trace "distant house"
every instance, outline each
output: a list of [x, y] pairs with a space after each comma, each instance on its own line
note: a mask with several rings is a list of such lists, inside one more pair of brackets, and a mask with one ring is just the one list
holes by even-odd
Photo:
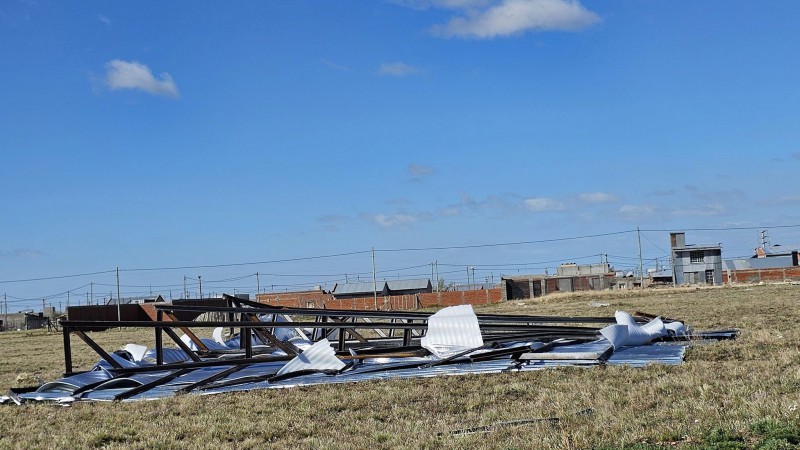
[[572, 276], [595, 275], [605, 275], [612, 272], [611, 266], [607, 263], [589, 264], [579, 265], [575, 263], [565, 263], [567, 264], [562, 264], [557, 267], [557, 276]]
[[140, 304], [160, 302], [165, 302], [164, 298], [160, 295], [155, 296], [151, 296], [129, 297], [120, 299], [114, 298], [110, 298], [106, 303], [106, 305], [127, 304]]
[[685, 233], [681, 232], [670, 233], [670, 242], [674, 284], [679, 285], [706, 284], [713, 285], [721, 285], [723, 281], [722, 272], [722, 250], [720, 244], [708, 244], [704, 245], [686, 244], [685, 239]]
[[49, 329], [52, 325], [50, 318], [46, 316], [42, 313], [35, 314], [29, 313], [25, 313], [24, 324], [24, 330], [30, 330], [46, 328]]
[[403, 295], [410, 295], [422, 293], [429, 293], [433, 291], [430, 279], [413, 279], [411, 280], [401, 280], [379, 281], [375, 283], [371, 281], [363, 282], [336, 284], [331, 291], [332, 296], [337, 299], [350, 298], [360, 298], [371, 297], [377, 294], [380, 297]]
[[386, 282], [387, 288], [389, 295], [411, 295], [421, 293], [431, 293], [433, 290], [431, 281], [428, 279], [411, 279], [409, 280], [390, 280]]
[[377, 293], [378, 296], [388, 296], [388, 288], [385, 281], [381, 281], [376, 283], [369, 281], [371, 282], [361, 282], [336, 284], [331, 291], [334, 298], [353, 298], [372, 297]]
[[723, 261], [724, 281], [728, 283], [749, 283], [772, 282], [800, 281], [800, 262], [798, 256], [798, 251], [772, 252], [762, 248], [757, 248], [754, 256], [747, 258], [740, 258]]

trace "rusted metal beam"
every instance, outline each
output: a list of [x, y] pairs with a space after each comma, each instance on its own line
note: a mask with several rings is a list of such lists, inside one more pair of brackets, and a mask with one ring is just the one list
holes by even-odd
[[192, 360], [196, 362], [200, 362], [201, 360], [193, 350], [186, 345], [177, 335], [171, 328], [163, 328], [163, 330]]
[[[183, 333], [187, 335], [198, 348], [200, 350], [206, 352], [209, 350], [205, 344], [186, 326], [182, 326], [178, 328], [180, 328]], [[171, 313], [165, 311], [164, 314], [169, 320], [174, 322], [178, 322], [178, 319]]]
[[[272, 333], [262, 328], [252, 328], [255, 332], [262, 340], [267, 341], [289, 355], [295, 355], [299, 354], [299, 350], [293, 345], [289, 343], [281, 341]], [[257, 323], [264, 323], [256, 316], [252, 314], [248, 314], [246, 317], [252, 322]]]
[[123, 367], [103, 349], [83, 332], [84, 331], [78, 330], [73, 330], [72, 333], [79, 337], [97, 353], [103, 359], [107, 362], [113, 367], [119, 369]]

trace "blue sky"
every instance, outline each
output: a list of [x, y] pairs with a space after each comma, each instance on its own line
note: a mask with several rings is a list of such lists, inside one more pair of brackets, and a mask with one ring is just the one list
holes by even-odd
[[[466, 266], [475, 267], [478, 281], [505, 273], [552, 271], [559, 262], [595, 262], [605, 253], [617, 268], [636, 266], [636, 230], [688, 229], [687, 242], [723, 244], [723, 256], [748, 255], [757, 244], [758, 229], [767, 229], [772, 243], [800, 247], [800, 228], [780, 226], [800, 224], [800, 126], [798, 1], [733, 1], [411, 0], [352, 2], [68, 2], [10, 0], [0, 5], [0, 147], [4, 168], [0, 183], [0, 291], [12, 296], [12, 309], [66, 300], [66, 293], [85, 298], [88, 283], [97, 283], [96, 298], [116, 290], [115, 273], [24, 282], [18, 280], [121, 270], [122, 296], [153, 291], [180, 296], [184, 276], [196, 294], [198, 274], [206, 281], [203, 291], [284, 289], [371, 276], [371, 249], [375, 247], [379, 278], [425, 276], [436, 259], [447, 281], [466, 282]], [[645, 260], [666, 257], [667, 231], [645, 231], [641, 242]], [[460, 247], [513, 241], [533, 244], [391, 252], [386, 249]], [[624, 231], [610, 236], [551, 242], [540, 241]], [[355, 252], [348, 256], [270, 263], [275, 261]], [[186, 269], [136, 271], [130, 269], [186, 267]], [[745, 228], [708, 232], [702, 228]]]

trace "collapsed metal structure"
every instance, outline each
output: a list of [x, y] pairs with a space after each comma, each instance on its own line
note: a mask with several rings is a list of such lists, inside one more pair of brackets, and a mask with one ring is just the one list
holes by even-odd
[[[652, 362], [677, 364], [682, 361], [686, 345], [693, 339], [728, 339], [737, 337], [737, 329], [693, 334], [669, 333], [664, 325], [675, 321], [637, 312], [631, 325], [660, 323], [654, 344], [643, 346], [621, 345], [603, 330], [622, 327], [616, 317], [570, 317], [482, 314], [448, 308], [439, 312], [342, 310], [276, 307], [225, 295], [227, 306], [206, 306], [171, 304], [157, 305], [155, 321], [61, 321], [64, 347], [65, 374], [62, 379], [33, 388], [11, 389], [4, 401], [54, 401], [68, 403], [79, 400], [116, 401], [156, 398], [187, 393], [211, 393], [312, 384], [360, 381], [374, 379], [528, 370], [567, 365], [627, 364], [642, 365]], [[86, 333], [113, 327], [153, 329], [155, 345], [153, 349], [129, 344], [126, 351], [107, 352]], [[71, 336], [77, 336], [102, 358], [90, 371], [73, 371]], [[215, 328], [215, 339], [199, 338], [197, 329]], [[175, 347], [165, 346], [164, 334]], [[456, 316], [446, 318], [445, 310], [451, 310]], [[231, 339], [220, 338], [226, 328]]]

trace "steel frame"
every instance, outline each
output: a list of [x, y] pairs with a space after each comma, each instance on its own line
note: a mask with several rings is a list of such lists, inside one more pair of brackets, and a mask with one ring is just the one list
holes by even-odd
[[[201, 367], [232, 366], [179, 390], [179, 394], [220, 385], [220, 380], [252, 364], [290, 360], [300, 353], [296, 346], [277, 338], [275, 330], [289, 328], [311, 331], [305, 334], [313, 341], [335, 336], [335, 348], [339, 359], [355, 362], [368, 358], [422, 356], [429, 353], [417, 344], [427, 329], [428, 318], [434, 313], [414, 311], [329, 310], [325, 309], [275, 307], [225, 295], [228, 306], [192, 306], [176, 304], [156, 305], [156, 321], [89, 321], [61, 320], [64, 346], [65, 376], [74, 375], [72, 362], [71, 335], [75, 334], [112, 367], [108, 370], [114, 378], [140, 373], [165, 372], [164, 376], [117, 396], [116, 400], [123, 400], [168, 382]], [[478, 321], [485, 345], [481, 347], [485, 352], [469, 356], [474, 349], [434, 363], [411, 362], [373, 370], [392, 370], [409, 367], [422, 367], [480, 361], [511, 356], [518, 359], [521, 355], [547, 351], [558, 344], [593, 341], [599, 337], [599, 327], [576, 324], [604, 324], [615, 323], [614, 317], [569, 317], [479, 314]], [[86, 331], [113, 327], [148, 328], [155, 330], [156, 365], [125, 368], [87, 335]], [[239, 328], [240, 349], [210, 350], [191, 328], [227, 327], [233, 332]], [[189, 356], [190, 361], [164, 364], [164, 334]], [[180, 313], [190, 313], [196, 316], [206, 313], [222, 313], [229, 320], [179, 320]], [[544, 348], [535, 349], [528, 345], [500, 349], [502, 342], [535, 341], [546, 343]], [[180, 329], [199, 350], [192, 350], [175, 332], [174, 328]], [[290, 314], [302, 319], [295, 321], [279, 321]], [[272, 380], [275, 374], [264, 374], [258, 381]], [[264, 355], [281, 349], [287, 356]], [[254, 348], [253, 335], [265, 344]], [[643, 313], [636, 319], [643, 322], [647, 318]], [[265, 315], [271, 320], [262, 320], [259, 316]], [[86, 386], [80, 392], [95, 388]]]

